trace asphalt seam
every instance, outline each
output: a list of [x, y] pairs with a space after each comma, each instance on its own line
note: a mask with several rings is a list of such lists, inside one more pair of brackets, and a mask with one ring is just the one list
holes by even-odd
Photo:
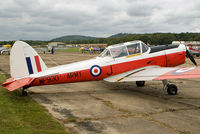
[[[157, 98], [164, 100], [172, 100], [174, 104], [175, 103], [184, 105], [188, 107], [199, 109], [200, 107], [195, 105], [182, 102], [178, 101], [182, 99], [178, 98], [176, 99], [175, 97], [175, 100], [161, 96], [154, 95], [148, 94], [146, 92], [146, 94], [142, 92], [138, 91], [133, 90], [135, 91], [133, 92], [141, 93], [141, 94]], [[60, 92], [55, 94], [60, 94], [60, 93], [64, 94], [67, 93], [65, 94], [74, 93], [74, 94], [82, 92], [82, 93], [93, 94], [91, 93], [96, 91], [95, 90], [90, 92], [86, 91], [75, 91], [69, 92], [65, 93], [67, 92]], [[186, 99], [194, 99], [199, 100], [199, 98], [183, 98]], [[42, 93], [34, 93], [34, 92], [31, 94], [44, 94]], [[43, 93], [46, 94], [53, 94], [51, 93]]]
[[[121, 118], [130, 118], [128, 117], [142, 118], [146, 120], [148, 120], [158, 125], [180, 133], [185, 133], [185, 131], [178, 130], [178, 129], [171, 126], [163, 122], [156, 120], [149, 116], [153, 115], [170, 112], [184, 111], [189, 110], [199, 110], [200, 108], [200, 107], [195, 106], [190, 104], [174, 101], [174, 103], [179, 103], [183, 105], [186, 105], [187, 108], [181, 108], [175, 109], [171, 108], [160, 111], [145, 113], [135, 113], [131, 111], [124, 109], [118, 107], [113, 104], [109, 101], [102, 98], [98, 97], [94, 95], [93, 96], [94, 91], [91, 92], [87, 91], [81, 91], [82, 93], [86, 93], [92, 98], [96, 100], [100, 101], [107, 106], [111, 108], [120, 112], [122, 112], [122, 114], [118, 114], [110, 116], [101, 117], [83, 118], [75, 118], [63, 119], [59, 120], [61, 121], [65, 124], [71, 122], [76, 122], [92, 121], [108, 119]], [[164, 100], [170, 100], [161, 97], [157, 97], [158, 98], [162, 98]], [[144, 95], [148, 95], [150, 96], [152, 95], [146, 94]], [[156, 96], [153, 96], [151, 97], [155, 97]], [[188, 132], [186, 133], [191, 133], [189, 132]]]
[[[174, 104], [175, 103], [189, 106], [190, 107], [200, 108], [199, 106], [194, 105], [182, 102], [178, 101], [175, 97], [176, 100], [173, 100], [173, 98], [169, 98], [162, 96], [156, 95], [145, 93], [139, 90], [135, 90], [133, 91], [144, 95], [145, 95], [157, 98], [164, 100], [172, 100]], [[131, 91], [132, 90], [126, 89], [123, 90]], [[148, 87], [151, 88], [153, 87]], [[183, 98], [186, 99], [188, 98]], [[199, 98], [194, 98], [197, 99]], [[189, 99], [191, 99], [190, 97]]]
[[[183, 111], [188, 110], [198, 110], [200, 109], [199, 107], [191, 108], [187, 108], [171, 109], [167, 109], [162, 111], [146, 113], [135, 113], [131, 111], [124, 109], [118, 107], [113, 105], [111, 102], [95, 96], [88, 92], [89, 96], [104, 103], [107, 106], [113, 109], [124, 113], [124, 114], [112, 116], [110, 116], [99, 118], [90, 118], [90, 120], [99, 120], [115, 118], [122, 118], [126, 117], [125, 118], [131, 117], [144, 118], [142, 119], [148, 120], [160, 126], [164, 127], [173, 131], [181, 133], [185, 133], [185, 131], [179, 130], [178, 129], [167, 124], [158, 120], [154, 119], [151, 117], [150, 116], [152, 115], [164, 113], [169, 112]], [[78, 120], [76, 121], [86, 121], [89, 119], [83, 119], [85, 118], [81, 119], [81, 118]], [[186, 132], [189, 133], [191, 132]]]

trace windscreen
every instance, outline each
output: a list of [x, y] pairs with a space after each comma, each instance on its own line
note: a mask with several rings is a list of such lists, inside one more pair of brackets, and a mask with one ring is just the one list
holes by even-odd
[[129, 55], [128, 54], [126, 46], [117, 46], [119, 47], [112, 48], [110, 49], [112, 54], [113, 58], [117, 58], [125, 56]]
[[110, 51], [107, 49], [106, 49], [98, 56], [101, 57], [111, 57]]
[[140, 47], [140, 43], [136, 43], [134, 44], [128, 45], [127, 47], [129, 54], [130, 55], [137, 54], [141, 52]]

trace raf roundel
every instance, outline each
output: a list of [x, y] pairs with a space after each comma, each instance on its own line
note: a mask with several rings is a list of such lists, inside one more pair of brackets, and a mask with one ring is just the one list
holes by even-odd
[[95, 65], [91, 67], [90, 70], [90, 74], [94, 77], [96, 77], [100, 75], [102, 71], [101, 67], [97, 65]]
[[188, 67], [184, 68], [183, 68], [173, 71], [172, 74], [178, 74], [188, 72], [192, 70], [195, 70], [196, 68], [197, 67], [186, 68]]

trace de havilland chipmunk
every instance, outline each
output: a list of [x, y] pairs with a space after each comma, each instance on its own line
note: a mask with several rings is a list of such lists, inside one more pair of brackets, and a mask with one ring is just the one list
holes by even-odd
[[[16, 41], [13, 46], [11, 50], [10, 57], [10, 72], [11, 76], [2, 86], [11, 91], [22, 88], [22, 94], [26, 96], [27, 94], [26, 89], [33, 86], [49, 85], [56, 84], [87, 81], [104, 80], [108, 82], [126, 82], [135, 81], [137, 86], [144, 86], [145, 81], [154, 80], [159, 80], [163, 81], [164, 89], [166, 89], [169, 95], [176, 95], [178, 89], [176, 85], [168, 83], [168, 79], [181, 79], [196, 78], [200, 78], [200, 67], [198, 67], [194, 59], [188, 50], [186, 46], [182, 44], [172, 45], [165, 45], [150, 47], [141, 41], [134, 41], [122, 43], [114, 45], [108, 47], [98, 56], [92, 59], [87, 60], [70, 64], [64, 65], [48, 68], [45, 64], [41, 58], [37, 53], [31, 46], [26, 43], [22, 41]], [[195, 66], [193, 67], [175, 67], [185, 63], [186, 56], [188, 56]]]

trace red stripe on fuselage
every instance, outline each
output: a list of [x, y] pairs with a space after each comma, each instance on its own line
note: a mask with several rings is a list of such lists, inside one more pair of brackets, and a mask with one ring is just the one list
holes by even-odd
[[37, 70], [39, 72], [41, 72], [42, 71], [40, 61], [39, 60], [39, 56], [34, 56], [36, 64]]
[[195, 49], [191, 48], [188, 49], [196, 52], [199, 52], [200, 54], [200, 50]]
[[185, 61], [185, 51], [183, 55], [178, 55], [181, 53], [179, 52], [177, 53], [168, 54], [167, 56], [173, 58], [183, 59], [178, 61], [173, 59], [168, 59], [166, 60], [166, 55], [164, 55], [148, 58], [137, 60], [115, 64], [110, 65], [106, 66], [102, 66], [102, 71], [101, 75], [97, 77], [93, 77], [90, 73], [90, 69], [88, 69], [77, 71], [62, 74], [58, 74], [36, 78], [35, 79], [31, 85], [31, 86], [46, 85], [54, 84], [67, 83], [75, 82], [88, 81], [101, 80], [107, 77], [108, 77], [122, 73], [136, 69], [148, 66], [159, 65], [157, 66], [166, 67], [167, 65], [167, 60], [169, 61], [170, 60], [171, 62], [171, 64], [167, 66], [176, 66], [184, 63]]

